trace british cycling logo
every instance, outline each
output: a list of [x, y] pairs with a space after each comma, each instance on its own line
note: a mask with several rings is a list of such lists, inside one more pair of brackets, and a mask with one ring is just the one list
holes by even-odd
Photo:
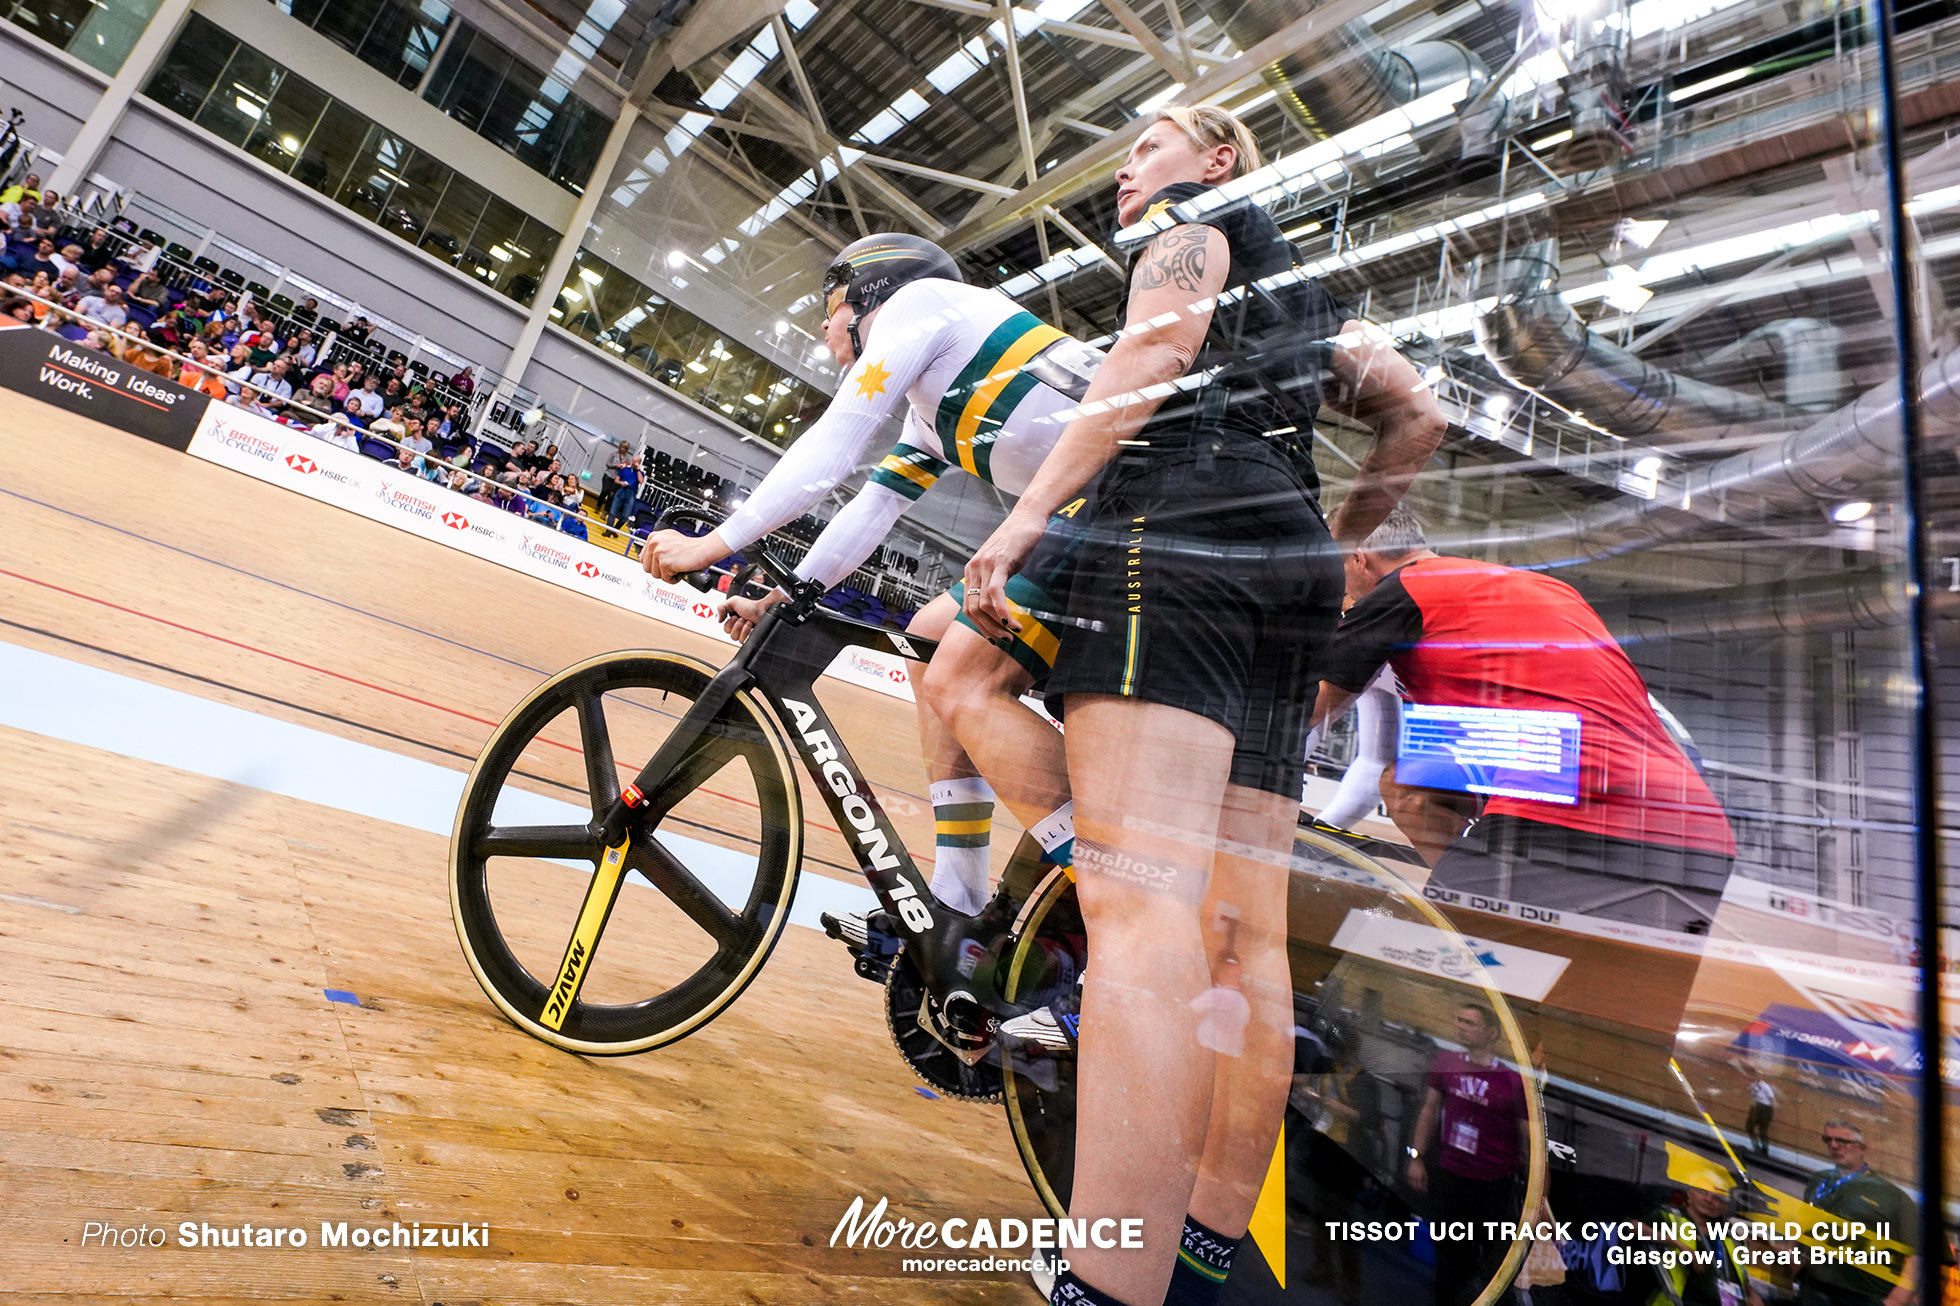
[[377, 496], [383, 505], [415, 517], [432, 522], [438, 519], [440, 511], [436, 504], [407, 490], [395, 487], [384, 482], [377, 487]]
[[692, 611], [692, 603], [656, 581], [649, 578], [643, 584], [643, 597], [649, 602], [682, 612]]
[[576, 563], [575, 570], [581, 577], [592, 578], [598, 576], [601, 568], [589, 561], [582, 560]]
[[[883, 1197], [867, 1212], [863, 1196], [855, 1197], [833, 1231], [829, 1245], [883, 1249], [895, 1246], [906, 1251], [947, 1249], [965, 1256], [904, 1259], [902, 1269], [908, 1272], [1018, 1270], [1034, 1269], [1035, 1261], [995, 1256], [994, 1252], [1026, 1248], [1031, 1252], [1093, 1247], [1134, 1249], [1143, 1246], [1141, 1218], [1065, 1219], [969, 1218], [955, 1217], [940, 1221], [917, 1221], [907, 1218], [887, 1218], [889, 1201]], [[1066, 1258], [1048, 1262], [1058, 1274], [1069, 1268]], [[975, 1258], [976, 1250], [989, 1254]]]
[[526, 533], [520, 546], [523, 553], [534, 560], [562, 569], [571, 570], [573, 563], [573, 559], [569, 552], [540, 540]]
[[271, 462], [277, 462], [282, 448], [277, 442], [251, 433], [245, 430], [231, 426], [216, 404], [211, 410], [216, 416], [212, 424], [210, 435], [215, 441], [226, 448]]

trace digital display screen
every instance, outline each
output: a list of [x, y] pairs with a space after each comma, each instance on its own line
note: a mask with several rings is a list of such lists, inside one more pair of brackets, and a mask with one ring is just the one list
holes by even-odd
[[1404, 704], [1402, 710], [1397, 754], [1396, 781], [1401, 784], [1571, 805], [1579, 800], [1581, 718], [1577, 713], [1495, 708]]

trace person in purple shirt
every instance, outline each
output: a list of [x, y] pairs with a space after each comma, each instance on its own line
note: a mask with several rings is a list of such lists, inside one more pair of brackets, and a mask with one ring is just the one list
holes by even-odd
[[1455, 1032], [1463, 1052], [1438, 1052], [1425, 1074], [1426, 1088], [1407, 1167], [1408, 1187], [1428, 1197], [1427, 1217], [1432, 1221], [1470, 1221], [1478, 1237], [1437, 1241], [1434, 1286], [1436, 1306], [1456, 1306], [1474, 1300], [1499, 1267], [1509, 1240], [1484, 1238], [1484, 1222], [1517, 1220], [1516, 1179], [1530, 1156], [1528, 1111], [1523, 1081], [1517, 1070], [1497, 1060], [1493, 1048], [1502, 1030], [1492, 1012], [1481, 1004], [1465, 1003], [1455, 1013]]

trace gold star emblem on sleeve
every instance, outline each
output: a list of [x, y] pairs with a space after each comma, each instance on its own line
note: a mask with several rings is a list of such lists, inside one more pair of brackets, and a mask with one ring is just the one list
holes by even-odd
[[883, 368], [878, 360], [867, 363], [860, 375], [857, 384], [857, 393], [859, 397], [867, 398], [885, 393], [885, 383], [891, 378], [891, 373]]

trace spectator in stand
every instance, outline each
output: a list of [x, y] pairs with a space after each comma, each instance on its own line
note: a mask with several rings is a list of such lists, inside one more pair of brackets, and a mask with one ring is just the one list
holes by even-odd
[[316, 298], [307, 297], [294, 312], [293, 316], [303, 321], [313, 322], [318, 320], [319, 312], [319, 306]]
[[[1831, 1118], [1822, 1127], [1822, 1140], [1833, 1165], [1810, 1174], [1802, 1199], [1834, 1219], [1824, 1222], [1835, 1238], [1824, 1250], [1871, 1258], [1862, 1262], [1852, 1258], [1809, 1264], [1800, 1272], [1798, 1306], [1908, 1306], [1916, 1300], [1922, 1260], [1918, 1255], [1918, 1207], [1910, 1195], [1868, 1165], [1866, 1138], [1858, 1125], [1841, 1118]], [[1891, 1246], [1866, 1246], [1871, 1240], [1856, 1233], [1845, 1239], [1843, 1232], [1859, 1224], [1868, 1232], [1882, 1223], [1889, 1229]]]
[[83, 285], [81, 269], [71, 265], [59, 271], [55, 278], [52, 297], [71, 303], [78, 297]]
[[399, 377], [390, 376], [386, 381], [382, 391], [384, 405], [390, 407], [400, 407], [406, 403], [409, 394]]
[[51, 239], [42, 239], [38, 243], [32, 256], [17, 260], [14, 264], [15, 269], [31, 277], [44, 275], [50, 283], [61, 271], [59, 256]]
[[344, 362], [335, 365], [332, 371], [333, 388], [332, 396], [336, 403], [344, 403], [355, 383], [350, 381], [351, 373], [350, 366]]
[[[1463, 1052], [1440, 1051], [1432, 1058], [1405, 1175], [1410, 1188], [1428, 1198], [1425, 1214], [1433, 1220], [1468, 1221], [1473, 1231], [1482, 1229], [1486, 1222], [1515, 1220], [1518, 1208], [1514, 1183], [1531, 1154], [1525, 1089], [1518, 1069], [1498, 1060], [1493, 1050], [1502, 1029], [1489, 1007], [1467, 1002], [1455, 1014], [1455, 1036]], [[1473, 1238], [1437, 1242], [1434, 1287], [1436, 1306], [1454, 1306], [1474, 1300], [1495, 1275], [1509, 1239]]]
[[640, 475], [637, 459], [627, 441], [621, 440], [617, 446], [617, 451], [610, 467], [612, 476], [617, 486], [607, 511], [606, 522], [608, 528], [616, 532], [630, 522], [639, 489]]
[[463, 439], [466, 435], [467, 423], [462, 414], [461, 406], [451, 403], [444, 408], [436, 430], [436, 438], [442, 440]]
[[54, 260], [63, 273], [73, 268], [79, 276], [86, 274], [81, 262], [84, 251], [82, 245], [70, 243], [61, 247]]
[[410, 448], [420, 457], [432, 453], [433, 445], [426, 437], [421, 419], [406, 416], [403, 420], [403, 434], [398, 438], [404, 446]]
[[451, 377], [448, 383], [451, 389], [466, 397], [473, 395], [474, 387], [473, 369], [466, 365], [462, 370]]
[[365, 317], [357, 316], [351, 323], [343, 327], [339, 333], [342, 341], [356, 347], [366, 346], [372, 327]]
[[121, 260], [125, 266], [140, 273], [148, 273], [153, 272], [162, 252], [148, 239], [139, 238], [138, 242]]
[[127, 302], [133, 306], [155, 311], [161, 304], [166, 292], [165, 285], [153, 270], [142, 270], [124, 293]]
[[305, 401], [309, 406], [322, 412], [332, 413], [336, 405], [334, 393], [335, 381], [331, 375], [325, 373], [315, 374], [309, 385]]
[[371, 373], [362, 377], [359, 390], [350, 395], [350, 400], [357, 400], [364, 416], [370, 419], [381, 417], [387, 404], [378, 389], [378, 375]]
[[88, 242], [83, 246], [79, 261], [87, 269], [92, 272], [106, 268], [116, 260], [116, 253], [110, 233], [106, 228], [97, 228], [90, 236]]
[[21, 225], [26, 229], [24, 233], [32, 238], [54, 240], [61, 226], [57, 210], [59, 197], [56, 192], [46, 191], [39, 202], [30, 205], [24, 203], [21, 212]]
[[34, 326], [34, 306], [31, 301], [20, 298], [13, 298], [0, 305], [0, 329], [11, 329], [30, 328]]
[[564, 489], [559, 502], [565, 510], [559, 526], [566, 533], [580, 539], [588, 539], [586, 525], [580, 518], [584, 505], [584, 492], [575, 476], [567, 475], [564, 479]]
[[348, 396], [344, 402], [343, 412], [353, 426], [360, 429], [365, 429], [368, 421], [365, 409], [357, 392]]
[[358, 452], [359, 442], [353, 426], [345, 414], [341, 413], [310, 428], [312, 434], [329, 443], [350, 451]]
[[251, 379], [253, 386], [264, 395], [282, 402], [291, 399], [294, 390], [289, 377], [289, 364], [284, 357], [275, 357], [265, 369], [254, 373]]
[[229, 392], [204, 340], [195, 338], [188, 344], [186, 352], [192, 361], [184, 364], [177, 378], [179, 384], [221, 399], [227, 397]]
[[84, 317], [101, 324], [120, 329], [128, 323], [128, 312], [124, 305], [124, 291], [112, 282], [98, 294], [85, 295], [77, 302], [77, 309]]
[[242, 386], [250, 380], [257, 370], [250, 361], [250, 348], [241, 342], [232, 345], [229, 350], [225, 370], [229, 390], [232, 396], [236, 397]]
[[415, 456], [413, 452], [405, 447], [397, 447], [391, 465], [397, 470], [412, 474], [419, 474], [422, 460]]
[[239, 394], [233, 402], [239, 407], [255, 415], [277, 421], [279, 416], [278, 412], [264, 404], [258, 391], [249, 384], [241, 386]]
[[309, 329], [302, 328], [293, 339], [292, 346], [288, 352], [300, 368], [310, 368], [315, 362], [317, 355], [317, 346]]
[[18, 183], [0, 191], [0, 206], [12, 206], [17, 215], [20, 206], [38, 202], [43, 194], [40, 188], [41, 178], [37, 173], [28, 173]]
[[157, 334], [153, 327], [150, 331], [142, 333], [139, 339], [127, 345], [123, 353], [123, 358], [133, 366], [167, 378], [173, 378], [176, 372], [176, 364], [162, 350], [161, 342], [157, 340]]
[[89, 270], [84, 267], [85, 279], [82, 285], [83, 294], [100, 295], [106, 288], [115, 283], [115, 272], [109, 268]]

